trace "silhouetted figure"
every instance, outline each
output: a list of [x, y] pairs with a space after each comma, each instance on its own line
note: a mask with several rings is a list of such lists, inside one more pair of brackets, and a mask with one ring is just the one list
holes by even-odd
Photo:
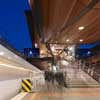
[[53, 73], [55, 72], [46, 71], [45, 72], [44, 77], [45, 75], [45, 80], [48, 82], [52, 82], [53, 85], [54, 83], [55, 79], [57, 83], [62, 86], [67, 87], [66, 80], [66, 76], [63, 75], [65, 74], [61, 72]]
[[57, 81], [59, 85], [66, 87], [67, 87], [66, 80], [66, 79], [63, 74], [64, 73], [59, 72], [55, 74], [56, 81]]

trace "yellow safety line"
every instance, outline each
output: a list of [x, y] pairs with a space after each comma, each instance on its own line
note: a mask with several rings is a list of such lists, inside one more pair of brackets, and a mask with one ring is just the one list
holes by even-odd
[[28, 82], [30, 81], [24, 80], [23, 80], [31, 89], [32, 87], [31, 83]]
[[23, 88], [24, 86], [24, 88], [27, 92], [31, 92], [23, 82], [22, 84], [21, 84]]

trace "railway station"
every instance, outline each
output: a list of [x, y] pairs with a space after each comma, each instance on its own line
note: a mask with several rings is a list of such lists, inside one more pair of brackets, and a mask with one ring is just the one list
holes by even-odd
[[[15, 2], [11, 0], [8, 3], [4, 0], [5, 2], [0, 4], [0, 13], [4, 18], [0, 17], [0, 23], [1, 21], [0, 28], [0, 100], [86, 100], [100, 100], [100, 0], [25, 0], [19, 1], [21, 0], [15, 0]], [[22, 20], [21, 20], [17, 19], [21, 13], [23, 16]], [[10, 14], [13, 9], [12, 16], [10, 17], [6, 14]], [[5, 5], [7, 10], [3, 11], [4, 5]], [[23, 1], [27, 1], [27, 5], [24, 4]], [[22, 9], [22, 4], [25, 9], [21, 10], [18, 9]], [[8, 16], [5, 20], [5, 15]], [[21, 22], [24, 18], [24, 23]], [[31, 46], [28, 45], [29, 41]], [[18, 20], [14, 21], [12, 21], [16, 19]], [[10, 26], [12, 28], [10, 31]], [[2, 29], [1, 24], [3, 27]], [[27, 29], [23, 28], [26, 27]], [[15, 11], [16, 7], [16, 13]]]

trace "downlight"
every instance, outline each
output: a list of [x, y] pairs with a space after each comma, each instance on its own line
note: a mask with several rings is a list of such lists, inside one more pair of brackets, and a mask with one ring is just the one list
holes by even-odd
[[81, 31], [82, 30], [85, 28], [84, 26], [80, 26], [78, 29]]

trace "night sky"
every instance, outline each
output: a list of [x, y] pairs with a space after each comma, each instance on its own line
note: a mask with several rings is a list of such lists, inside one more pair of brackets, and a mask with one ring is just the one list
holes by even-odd
[[22, 50], [22, 49], [27, 47], [31, 47], [31, 43], [28, 29], [26, 19], [24, 12], [25, 9], [29, 9], [28, 2], [27, 0], [0, 0], [0, 36], [1, 36], [8, 40], [9, 43], [18, 50]]

